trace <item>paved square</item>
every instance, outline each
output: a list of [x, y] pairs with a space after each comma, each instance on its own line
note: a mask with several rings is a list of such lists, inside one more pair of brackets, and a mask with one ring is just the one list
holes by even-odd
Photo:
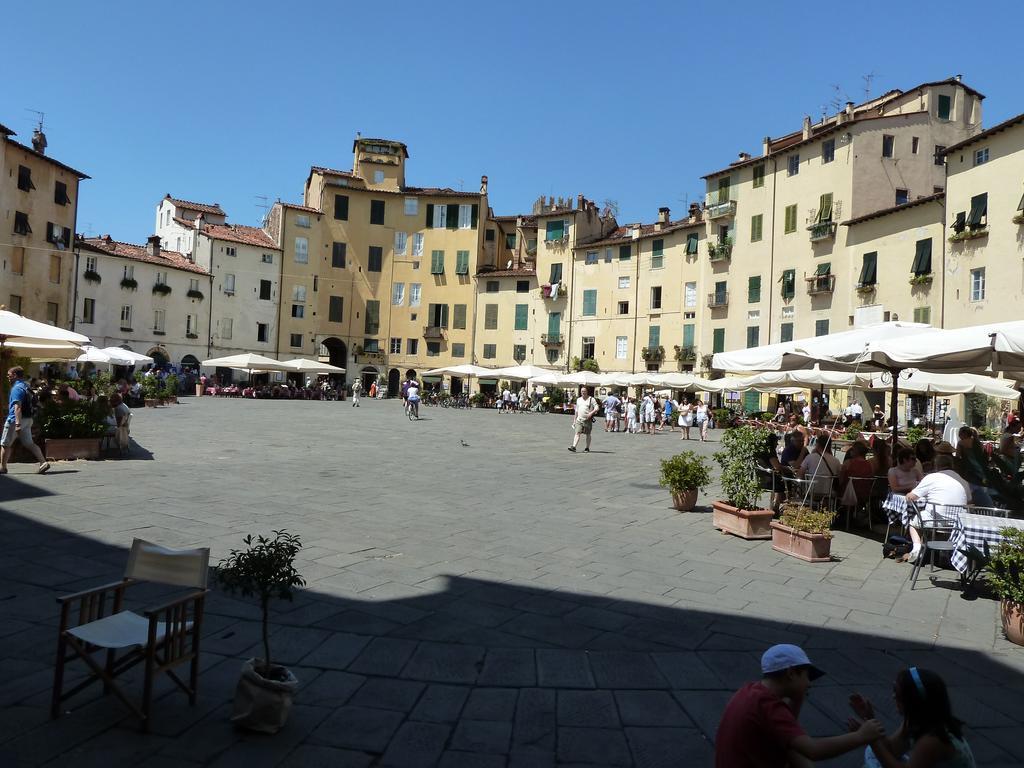
[[[810, 565], [773, 552], [768, 542], [746, 542], [714, 531], [706, 508], [679, 515], [658, 483], [658, 460], [681, 449], [678, 435], [594, 435], [594, 452], [569, 454], [570, 422], [566, 417], [424, 408], [422, 422], [408, 423], [396, 402], [334, 403], [199, 399], [136, 414], [132, 429], [139, 445], [130, 459], [58, 464], [42, 478], [20, 463], [0, 480], [0, 528], [4, 545], [0, 599], [0, 664], [7, 682], [0, 691], [0, 765], [267, 766], [380, 766], [710, 765], [720, 710], [735, 687], [758, 676], [758, 654], [773, 641], [800, 642], [829, 674], [815, 685], [801, 721], [815, 735], [841, 731], [851, 691], [869, 694], [895, 727], [889, 691], [896, 670], [911, 663], [933, 668], [946, 678], [980, 766], [1024, 764], [1024, 651], [1002, 639], [993, 600], [961, 601], [948, 571], [910, 593], [906, 567], [881, 559], [878, 541], [837, 531], [831, 564]], [[215, 562], [248, 533], [283, 527], [303, 536], [300, 569], [310, 583], [294, 603], [275, 605], [272, 648], [303, 683], [287, 727], [274, 737], [237, 732], [227, 720], [240, 661], [258, 652], [258, 612], [253, 604], [214, 592], [208, 602], [199, 703], [194, 708], [164, 681], [158, 685], [153, 734], [143, 735], [117, 700], [90, 689], [71, 700], [58, 722], [47, 720], [55, 644], [56, 596], [119, 577], [133, 536], [176, 547], [210, 545]], [[718, 442], [686, 446], [710, 455]], [[832, 764], [859, 765], [859, 755]]]

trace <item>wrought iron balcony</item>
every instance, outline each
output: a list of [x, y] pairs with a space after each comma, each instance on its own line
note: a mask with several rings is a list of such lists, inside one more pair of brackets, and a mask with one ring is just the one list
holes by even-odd
[[708, 296], [707, 306], [712, 309], [716, 308], [727, 307], [729, 302], [728, 291], [724, 292], [719, 292], [709, 293]]
[[445, 335], [445, 329], [440, 326], [431, 326], [429, 325], [424, 327], [423, 337], [427, 339], [443, 339]]
[[735, 200], [728, 200], [719, 202], [707, 202], [704, 213], [706, 218], [711, 220], [721, 218], [735, 216], [737, 204]]
[[729, 239], [724, 241], [716, 242], [708, 241], [707, 245], [709, 256], [709, 260], [712, 262], [730, 258], [733, 245]]
[[545, 346], [560, 346], [564, 343], [563, 340], [564, 338], [562, 333], [546, 333], [542, 335], [542, 344]]
[[835, 238], [837, 224], [833, 221], [825, 221], [823, 222], [816, 222], [808, 227], [810, 234], [810, 241], [815, 242]]
[[835, 275], [831, 274], [817, 275], [805, 278], [807, 282], [807, 291], [809, 295], [829, 294], [834, 292], [835, 282]]
[[697, 352], [696, 348], [693, 346], [675, 346], [675, 359], [680, 362], [692, 362], [696, 360]]
[[641, 355], [642, 359], [648, 362], [659, 362], [665, 360], [665, 351], [663, 346], [658, 346], [654, 347], [646, 347], [642, 348]]

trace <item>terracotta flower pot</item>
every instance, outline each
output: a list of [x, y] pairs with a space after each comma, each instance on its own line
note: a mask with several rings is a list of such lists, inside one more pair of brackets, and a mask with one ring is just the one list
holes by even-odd
[[683, 512], [690, 512], [695, 508], [698, 495], [698, 489], [686, 489], [682, 491], [671, 491], [674, 509]]
[[1000, 609], [1003, 629], [1006, 636], [1009, 641], [1018, 645], [1024, 646], [1024, 604], [1009, 601], [1004, 599], [1000, 604]]
[[154, 398], [145, 398], [144, 403], [146, 408], [156, 408], [159, 404], [159, 400]]
[[44, 453], [47, 459], [52, 460], [98, 459], [100, 455], [100, 448], [101, 440], [97, 438], [85, 438], [81, 439], [46, 439]]
[[773, 520], [770, 524], [771, 529], [772, 549], [809, 562], [831, 562], [830, 554], [831, 538], [822, 534], [799, 531]]
[[716, 500], [713, 504], [713, 526], [725, 533], [729, 533], [745, 539], [771, 539], [772, 535], [769, 525], [773, 518], [773, 511], [768, 509], [743, 510], [730, 505], [726, 501]]

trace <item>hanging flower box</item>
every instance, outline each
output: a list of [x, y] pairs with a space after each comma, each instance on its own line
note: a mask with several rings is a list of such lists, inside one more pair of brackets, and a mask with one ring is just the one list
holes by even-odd
[[152, 293], [166, 296], [171, 293], [172, 289], [168, 284], [164, 283], [155, 283], [152, 289]]
[[952, 243], [960, 242], [987, 236], [988, 234], [988, 226], [972, 229], [968, 228], [949, 236], [948, 241]]

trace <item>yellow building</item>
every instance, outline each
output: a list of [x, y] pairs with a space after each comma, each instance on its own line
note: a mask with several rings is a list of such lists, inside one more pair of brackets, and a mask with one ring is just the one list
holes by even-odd
[[704, 262], [709, 322], [705, 324], [700, 346], [715, 352], [829, 333], [875, 317], [877, 310], [863, 310], [863, 297], [855, 291], [862, 264], [847, 256], [849, 228], [838, 224], [942, 192], [946, 182], [942, 159], [945, 149], [979, 132], [982, 95], [955, 79], [922, 84], [908, 91], [895, 90], [859, 105], [848, 103], [845, 109], [816, 123], [805, 117], [802, 129], [778, 138], [765, 138], [760, 158], [742, 154], [736, 163], [706, 176], [707, 257]]
[[669, 208], [662, 207], [654, 224], [632, 224], [616, 228], [602, 237], [574, 248], [571, 282], [572, 288], [572, 357], [595, 360], [602, 371], [643, 371], [694, 370], [699, 362], [700, 325], [705, 315], [697, 300], [702, 289], [699, 260], [705, 227], [699, 206], [692, 205], [687, 218], [671, 221]]
[[77, 217], [79, 182], [89, 176], [46, 155], [46, 138], [40, 130], [35, 130], [30, 147], [15, 141], [13, 131], [0, 124], [0, 214], [4, 227], [0, 242], [0, 303], [13, 311], [36, 320], [74, 329], [74, 256], [71, 249]]
[[946, 285], [944, 326], [949, 328], [1020, 319], [1024, 288], [1024, 114], [1020, 114], [946, 150], [948, 179], [945, 211]]

